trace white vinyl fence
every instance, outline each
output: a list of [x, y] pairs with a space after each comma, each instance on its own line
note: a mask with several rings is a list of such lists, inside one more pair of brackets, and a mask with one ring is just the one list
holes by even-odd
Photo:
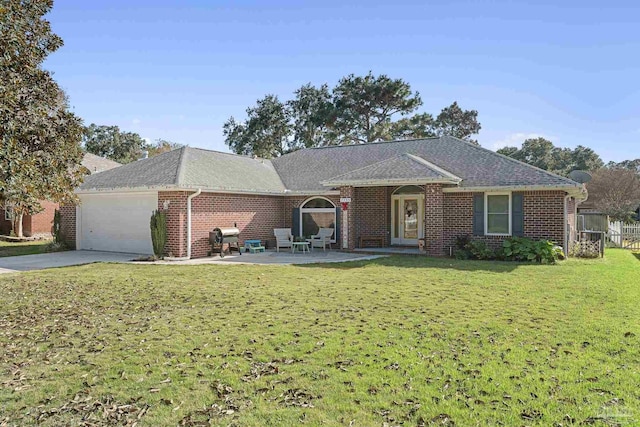
[[640, 223], [627, 224], [620, 222], [610, 222], [607, 236], [607, 240], [612, 244], [618, 247], [629, 249], [640, 250]]

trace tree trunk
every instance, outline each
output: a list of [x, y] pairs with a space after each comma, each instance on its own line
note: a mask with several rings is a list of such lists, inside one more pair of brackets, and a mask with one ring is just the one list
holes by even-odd
[[21, 211], [18, 212], [14, 211], [13, 226], [13, 230], [16, 237], [20, 238], [24, 237], [23, 234], [23, 212]]

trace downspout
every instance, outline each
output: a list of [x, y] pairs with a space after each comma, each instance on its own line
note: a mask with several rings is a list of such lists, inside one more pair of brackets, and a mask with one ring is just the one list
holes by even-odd
[[191, 219], [192, 205], [191, 203], [193, 198], [194, 198], [201, 194], [202, 190], [199, 187], [198, 190], [187, 198], [187, 254], [186, 258], [191, 260], [191, 223], [192, 223]]
[[572, 196], [567, 194], [564, 198], [564, 246], [563, 244], [564, 248], [565, 257], [568, 257], [569, 251], [569, 235], [568, 214], [567, 209], [568, 205], [568, 201]]
[[200, 187], [196, 192], [188, 196], [187, 201], [187, 255], [184, 257], [165, 257], [165, 260], [170, 261], [185, 261], [191, 259], [191, 217], [192, 207], [191, 203], [192, 199], [201, 194], [202, 191]]

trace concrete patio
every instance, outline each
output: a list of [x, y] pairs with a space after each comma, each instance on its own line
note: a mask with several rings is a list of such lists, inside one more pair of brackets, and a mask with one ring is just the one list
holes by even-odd
[[293, 254], [289, 251], [283, 251], [267, 250], [266, 252], [258, 253], [244, 253], [240, 255], [236, 252], [229, 254], [222, 258], [217, 254], [213, 256], [182, 261], [157, 261], [152, 264], [189, 265], [214, 264], [249, 264], [282, 265], [308, 264], [319, 263], [334, 263], [369, 260], [382, 257], [385, 255], [358, 254], [345, 252], [341, 252], [334, 250], [327, 251], [317, 250], [305, 253], [299, 252]]
[[0, 273], [12, 273], [22, 271], [39, 270], [51, 268], [73, 266], [101, 262], [129, 262], [141, 255], [133, 254], [96, 251], [81, 251], [70, 251], [17, 256], [0, 258]]

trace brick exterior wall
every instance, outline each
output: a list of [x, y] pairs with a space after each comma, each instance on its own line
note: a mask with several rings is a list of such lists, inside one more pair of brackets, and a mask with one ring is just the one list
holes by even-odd
[[[355, 191], [354, 187], [340, 187], [340, 198], [352, 198], [345, 215], [343, 211], [342, 220], [341, 239], [346, 238], [347, 242], [346, 249], [353, 250], [356, 246], [356, 240], [355, 227], [357, 215], [356, 214], [358, 206], [357, 200], [355, 198]], [[341, 245], [340, 248], [342, 248], [346, 245]]]
[[[24, 215], [22, 220], [23, 230], [24, 237], [51, 237], [51, 233], [52, 229], [55, 210], [58, 209], [58, 204], [50, 201], [40, 201], [43, 208], [42, 212], [32, 215]], [[0, 213], [0, 234], [9, 235], [11, 231], [12, 227], [11, 221], [5, 220], [4, 209], [2, 209]]]
[[26, 215], [23, 219], [23, 229], [25, 236], [41, 236], [50, 237], [52, 234], [53, 221], [55, 210], [59, 208], [59, 204], [48, 201], [40, 201], [41, 204], [44, 210], [34, 215]]
[[[391, 210], [390, 203], [391, 187], [363, 187], [354, 189], [352, 200], [355, 198], [355, 202], [354, 206], [350, 208], [357, 219], [351, 229], [355, 241], [355, 245], [359, 247], [359, 240], [361, 236], [368, 236], [383, 237], [386, 245], [390, 245]], [[370, 245], [373, 246], [376, 242], [363, 242], [364, 246]]]
[[425, 217], [424, 226], [425, 246], [427, 254], [433, 256], [441, 256], [443, 253], [444, 231], [445, 227], [444, 216], [444, 201], [445, 197], [442, 188], [442, 184], [427, 184], [425, 187]]
[[68, 247], [72, 249], [76, 248], [76, 205], [64, 205], [60, 206], [61, 222], [61, 233], [63, 240]]
[[[562, 245], [564, 241], [564, 201], [565, 193], [561, 191], [536, 191], [532, 192], [524, 192], [523, 204], [524, 212], [524, 236], [534, 239], [548, 239]], [[445, 193], [444, 202], [444, 228], [443, 251], [444, 255], [449, 255], [449, 248], [455, 246], [455, 237], [463, 235], [470, 235], [475, 240], [483, 240], [494, 249], [502, 245], [505, 237], [499, 236], [473, 236], [473, 193]], [[575, 216], [567, 220], [575, 222]], [[569, 206], [568, 212], [574, 209]]]
[[[211, 249], [209, 242], [209, 232], [216, 227], [232, 227], [235, 222], [240, 230], [240, 242], [249, 239], [260, 239], [272, 248], [275, 244], [273, 233], [273, 228], [292, 228], [292, 210], [302, 204], [310, 196], [293, 196], [287, 197], [277, 196], [247, 195], [208, 193], [203, 193], [192, 200], [192, 257], [202, 257], [207, 256]], [[184, 192], [159, 192], [158, 201], [158, 208], [163, 209], [165, 200], [169, 200], [169, 207], [167, 211], [168, 237], [166, 253], [176, 257], [186, 257], [187, 213], [187, 196], [194, 193]], [[338, 205], [339, 196], [326, 197]]]
[[[273, 246], [273, 228], [292, 228], [292, 210], [300, 206], [310, 196], [271, 196], [203, 193], [192, 200], [192, 257], [202, 257], [207, 255], [211, 248], [208, 240], [210, 231], [215, 227], [230, 227], [236, 223], [241, 232], [240, 241], [247, 239], [260, 239]], [[424, 231], [427, 253], [433, 256], [448, 255], [457, 235], [473, 235], [473, 193], [443, 193], [441, 184], [424, 185], [425, 203]], [[340, 219], [343, 230], [346, 218], [349, 224], [347, 247], [350, 251], [357, 247], [359, 237], [365, 235], [385, 237], [385, 245], [390, 245], [391, 211], [391, 196], [396, 187], [368, 187], [364, 188], [342, 187], [339, 196], [326, 197], [339, 207], [339, 197], [351, 197], [352, 201], [346, 213]], [[564, 240], [564, 191], [537, 191], [524, 193], [524, 236], [536, 239], [546, 238], [562, 244]], [[158, 209], [163, 209], [166, 200], [170, 203], [167, 210], [168, 242], [165, 251], [168, 256], [186, 257], [187, 215], [187, 197], [194, 192], [158, 192]], [[75, 248], [75, 206], [62, 206], [61, 210], [62, 216], [62, 232], [68, 245]], [[493, 248], [501, 245], [505, 237], [497, 236], [476, 236], [472, 238], [484, 240]], [[575, 200], [568, 204], [568, 223], [575, 224]], [[341, 241], [342, 236], [338, 236], [338, 248], [342, 248]]]
[[246, 239], [258, 239], [269, 242], [271, 247], [276, 244], [272, 229], [284, 227], [283, 212], [283, 197], [271, 196], [260, 196], [204, 193], [192, 199], [192, 257], [205, 257], [211, 249], [209, 241], [209, 232], [216, 227], [232, 227], [236, 224], [240, 231], [239, 239], [242, 243]]
[[11, 221], [7, 220], [5, 220], [5, 211], [3, 207], [0, 212], [0, 234], [7, 235], [9, 235], [11, 231], [12, 227]]

